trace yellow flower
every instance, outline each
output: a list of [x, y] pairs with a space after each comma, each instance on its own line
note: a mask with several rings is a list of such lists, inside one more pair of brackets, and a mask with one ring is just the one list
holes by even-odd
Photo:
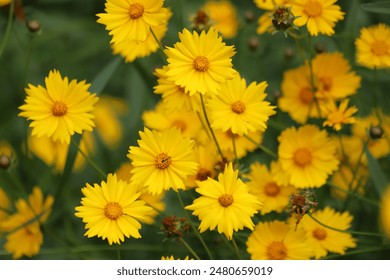
[[349, 100], [347, 99], [340, 103], [339, 107], [337, 108], [334, 102], [329, 102], [323, 109], [325, 112], [326, 119], [323, 123], [323, 126], [328, 126], [333, 127], [334, 130], [339, 131], [341, 130], [343, 124], [351, 124], [355, 122], [355, 118], [351, 116], [356, 113], [358, 110], [357, 108], [353, 106], [347, 109]]
[[126, 41], [145, 41], [150, 32], [150, 28], [154, 29], [166, 23], [169, 15], [169, 11], [163, 7], [163, 0], [107, 0], [105, 4], [105, 13], [100, 13], [96, 15], [100, 18], [96, 22], [106, 25], [106, 30], [110, 31], [109, 33], [112, 37], [111, 43], [117, 44]]
[[269, 222], [262, 222], [258, 223], [246, 242], [247, 250], [252, 260], [309, 260], [313, 253], [311, 248], [307, 246], [305, 232], [299, 228], [297, 230], [284, 222], [280, 221], [273, 221]]
[[[167, 257], [163, 256], [162, 255], [161, 260], [180, 260], [180, 258], [175, 259], [173, 255], [169, 256], [165, 256]], [[192, 260], [194, 259], [190, 259], [189, 256], [187, 256], [182, 260]]]
[[262, 9], [267, 11], [259, 17], [258, 21], [258, 25], [259, 25], [256, 31], [258, 34], [262, 34], [268, 31], [272, 31], [272, 21], [271, 17], [276, 6], [285, 6], [290, 7], [293, 0], [254, 0], [255, 3], [258, 8]]
[[201, 233], [208, 229], [213, 230], [217, 228], [218, 232], [224, 234], [231, 241], [233, 233], [246, 227], [252, 230], [254, 227], [251, 217], [256, 213], [261, 204], [253, 195], [249, 193], [247, 185], [238, 178], [238, 170], [234, 170], [232, 163], [226, 165], [224, 172], [219, 174], [218, 181], [211, 178], [201, 182], [197, 182], [198, 188], [195, 189], [201, 196], [193, 201], [193, 204], [185, 207], [185, 209], [192, 210], [194, 215], [199, 217], [200, 221], [199, 229]]
[[94, 124], [92, 120], [94, 117], [92, 113], [94, 109], [94, 104], [98, 101], [98, 97], [88, 92], [89, 85], [83, 81], [78, 83], [75, 79], [69, 83], [67, 76], [63, 79], [58, 71], [54, 70], [49, 72], [49, 76], [45, 79], [46, 89], [41, 86], [36, 87], [30, 84], [26, 89], [27, 97], [24, 104], [18, 108], [23, 111], [19, 115], [33, 121], [29, 124], [33, 129], [31, 134], [39, 137], [46, 136], [62, 143], [70, 144], [70, 136], [76, 133], [80, 134], [84, 131], [92, 131]]
[[173, 48], [168, 46], [165, 52], [168, 57], [168, 67], [167, 75], [171, 81], [182, 88], [191, 95], [198, 93], [205, 94], [218, 94], [222, 83], [229, 79], [233, 78], [236, 72], [232, 67], [232, 61], [231, 57], [235, 54], [234, 47], [225, 45], [215, 29], [211, 27], [208, 32], [202, 31], [200, 35], [195, 31], [192, 33], [186, 29], [179, 33], [180, 42], [176, 43]]
[[[307, 243], [309, 247], [313, 248], [315, 258], [318, 259], [327, 255], [328, 252], [331, 252], [343, 255], [347, 249], [356, 247], [356, 242], [350, 233], [346, 233], [332, 230], [321, 225], [306, 215], [302, 219], [299, 225], [306, 231]], [[315, 211], [312, 215], [315, 219], [328, 226], [342, 230], [347, 230], [350, 228], [353, 217], [347, 212], [340, 213], [329, 207], [325, 207], [324, 209]]]
[[217, 31], [221, 33], [222, 37], [227, 38], [232, 38], [236, 36], [238, 27], [238, 21], [236, 13], [236, 10], [234, 6], [230, 1], [223, 0], [221, 1], [207, 1], [205, 5], [200, 9], [205, 11], [210, 18], [211, 22], [215, 22], [212, 25]]
[[276, 163], [272, 162], [269, 170], [267, 166], [259, 163], [260, 162], [256, 162], [250, 165], [250, 173], [246, 176], [250, 180], [247, 184], [249, 187], [249, 192], [256, 196], [259, 201], [263, 203], [262, 207], [259, 209], [262, 215], [269, 213], [273, 211], [280, 213], [288, 206], [291, 194], [293, 193], [294, 189], [292, 186], [288, 185], [284, 186], [277, 183], [273, 175], [273, 171], [276, 167]]
[[360, 29], [360, 37], [356, 39], [355, 43], [356, 47], [356, 59], [357, 63], [361, 65], [372, 69], [375, 68], [390, 68], [390, 28], [387, 24], [380, 23], [380, 24]]
[[4, 6], [10, 4], [11, 2], [11, 0], [0, 0], [0, 6]]
[[172, 188], [176, 191], [185, 188], [184, 181], [188, 175], [196, 174], [198, 165], [195, 161], [193, 151], [194, 141], [183, 137], [177, 128], [173, 128], [161, 132], [153, 131], [145, 128], [144, 132], [139, 132], [141, 140], [138, 140], [138, 147], [130, 146], [128, 156], [133, 165], [131, 182], [146, 187], [151, 194], [159, 194], [166, 190]]
[[331, 174], [338, 168], [339, 161], [336, 157], [336, 145], [328, 137], [326, 132], [319, 130], [315, 125], [306, 125], [297, 129], [293, 127], [287, 129], [282, 132], [278, 139], [280, 144], [278, 150], [279, 160], [284, 171], [290, 175], [290, 184], [298, 188], [316, 187], [320, 187], [325, 184], [328, 177]]
[[0, 187], [0, 237], [3, 230], [1, 226], [1, 222], [7, 218], [11, 212], [11, 202], [6, 192]]
[[390, 239], [390, 186], [387, 186], [387, 187], [382, 195], [381, 199], [380, 221], [384, 232]]
[[85, 187], [81, 190], [84, 196], [81, 200], [81, 206], [77, 206], [75, 216], [81, 218], [86, 223], [85, 228], [88, 231], [84, 234], [89, 238], [96, 236], [101, 237], [104, 241], [106, 238], [111, 246], [114, 243], [119, 244], [124, 241], [124, 237], [142, 238], [139, 232], [141, 227], [140, 220], [147, 215], [153, 209], [145, 204], [146, 203], [138, 199], [140, 195], [136, 188], [132, 188], [127, 182], [117, 179], [117, 175], [109, 174], [106, 181], [102, 181], [100, 185], [96, 184], [92, 187], [88, 182]]
[[360, 194], [364, 194], [364, 186], [367, 180], [368, 174], [367, 169], [363, 166], [357, 169], [355, 167], [351, 167], [344, 164], [340, 166], [339, 170], [334, 173], [331, 180], [332, 184], [331, 189], [331, 195], [336, 198], [341, 199], [346, 199], [348, 196], [348, 191], [356, 192]]
[[301, 26], [306, 25], [309, 32], [311, 36], [316, 36], [320, 33], [324, 34], [329, 36], [335, 34], [334, 28], [337, 22], [343, 19], [345, 13], [341, 11], [340, 6], [336, 5], [337, 0], [296, 0], [292, 2], [292, 12], [297, 18], [294, 22], [297, 26]]
[[241, 75], [236, 75], [233, 79], [229, 80], [220, 87], [223, 94], [212, 96], [207, 102], [207, 108], [209, 109], [212, 128], [221, 130], [225, 132], [229, 130], [232, 132], [241, 136], [246, 134], [250, 131], [254, 132], [258, 130], [265, 131], [267, 127], [266, 123], [271, 115], [275, 114], [274, 106], [271, 106], [269, 102], [263, 101], [266, 97], [265, 90], [267, 83], [263, 82], [259, 84], [253, 81], [248, 87], [246, 81], [239, 76]]
[[17, 212], [8, 217], [5, 221], [0, 222], [0, 226], [5, 232], [9, 232], [6, 237], [6, 242], [4, 247], [8, 252], [12, 253], [14, 259], [20, 258], [23, 256], [31, 257], [38, 254], [43, 241], [43, 236], [39, 226], [46, 221], [50, 214], [52, 205], [54, 201], [54, 197], [48, 195], [44, 201], [43, 195], [39, 187], [34, 187], [32, 193], [28, 196], [28, 200], [20, 199], [16, 202], [16, 206]]

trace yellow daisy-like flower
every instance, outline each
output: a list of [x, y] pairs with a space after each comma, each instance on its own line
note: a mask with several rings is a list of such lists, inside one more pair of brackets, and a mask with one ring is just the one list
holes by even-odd
[[382, 195], [381, 199], [380, 221], [383, 228], [382, 228], [385, 234], [390, 238], [390, 186], [387, 186], [387, 187]]
[[234, 170], [232, 163], [226, 165], [224, 172], [219, 174], [218, 181], [211, 178], [201, 182], [197, 182], [198, 188], [195, 189], [201, 196], [193, 201], [193, 204], [185, 207], [185, 209], [192, 210], [194, 215], [199, 217], [200, 221], [199, 229], [201, 233], [208, 229], [213, 230], [217, 228], [218, 232], [224, 234], [231, 241], [233, 233], [246, 227], [252, 230], [254, 227], [251, 217], [257, 212], [261, 204], [253, 195], [248, 192], [248, 188], [246, 184], [238, 178], [238, 170]]
[[336, 198], [341, 199], [347, 199], [349, 191], [353, 191], [363, 195], [364, 191], [364, 186], [367, 180], [368, 174], [367, 169], [363, 166], [357, 169], [357, 174], [352, 172], [355, 171], [349, 166], [344, 164], [340, 166], [339, 170], [334, 173], [331, 180], [332, 184], [331, 189], [331, 195]]
[[266, 32], [272, 31], [272, 21], [271, 17], [276, 6], [285, 6], [289, 7], [293, 0], [254, 0], [254, 2], [258, 8], [262, 9], [267, 11], [259, 17], [258, 21], [258, 25], [259, 25], [256, 31], [258, 34], [262, 34]]
[[75, 79], [69, 82], [67, 76], [63, 79], [58, 71], [52, 70], [45, 79], [46, 88], [39, 85], [36, 87], [30, 84], [26, 89], [27, 97], [24, 104], [18, 108], [23, 111], [18, 115], [33, 121], [29, 124], [33, 129], [31, 134], [39, 137], [46, 136], [62, 143], [70, 144], [70, 136], [76, 133], [80, 134], [84, 131], [92, 131], [94, 126], [93, 117], [94, 104], [98, 101], [98, 97], [94, 94], [89, 93], [88, 89], [90, 85], [85, 83], [85, 80], [78, 83]]
[[138, 199], [140, 195], [136, 188], [132, 188], [127, 182], [117, 179], [116, 174], [109, 174], [106, 181], [102, 181], [100, 185], [96, 184], [92, 187], [88, 182], [85, 187], [81, 190], [84, 196], [81, 200], [81, 206], [74, 207], [76, 211], [75, 216], [81, 218], [85, 224], [85, 228], [88, 231], [84, 234], [89, 238], [96, 236], [101, 237], [104, 241], [106, 238], [111, 246], [114, 243], [119, 244], [124, 241], [125, 237], [141, 238], [139, 231], [141, 227], [139, 220], [148, 215], [152, 208], [145, 205], [145, 202]]
[[176, 191], [185, 188], [184, 180], [190, 175], [196, 174], [198, 165], [193, 154], [194, 141], [183, 137], [177, 128], [173, 128], [161, 132], [153, 131], [145, 128], [144, 132], [139, 132], [141, 140], [138, 140], [138, 147], [130, 146], [128, 156], [133, 165], [131, 182], [146, 187], [151, 194], [159, 194], [171, 188]]
[[[162, 255], [161, 260], [181, 260], [180, 258], [174, 259], [176, 258], [172, 255], [170, 256], [165, 256], [167, 257], [163, 256]], [[190, 259], [189, 256], [187, 256], [182, 260], [192, 260], [194, 259]]]
[[355, 42], [356, 48], [356, 59], [357, 63], [361, 65], [372, 69], [375, 68], [390, 68], [390, 28], [387, 24], [380, 23], [380, 24], [364, 28], [361, 29], [359, 38], [357, 38]]
[[18, 259], [24, 256], [31, 257], [38, 254], [43, 241], [43, 236], [39, 226], [46, 221], [50, 214], [52, 205], [54, 203], [54, 199], [50, 194], [44, 199], [41, 189], [38, 187], [34, 187], [32, 193], [28, 197], [27, 201], [23, 199], [19, 199], [16, 203], [16, 213], [11, 215], [6, 219], [0, 223], [0, 228], [2, 228], [4, 232], [10, 232], [6, 237], [6, 242], [4, 247], [8, 252], [12, 253], [14, 259]]
[[253, 132], [258, 130], [265, 131], [267, 127], [266, 123], [270, 116], [276, 113], [274, 110], [275, 106], [271, 106], [269, 102], [263, 101], [266, 97], [265, 90], [267, 83], [263, 82], [259, 84], [253, 81], [248, 87], [246, 81], [239, 76], [241, 75], [236, 75], [233, 79], [229, 80], [220, 87], [223, 94], [212, 96], [207, 102], [207, 107], [210, 113], [211, 125], [214, 129], [220, 129], [225, 132], [229, 130], [234, 133], [240, 135], [244, 135], [251, 131]]
[[[347, 249], [356, 247], [356, 241], [349, 232], [347, 233], [331, 230], [319, 224], [308, 216], [304, 216], [298, 226], [301, 227], [306, 231], [307, 243], [309, 247], [313, 248], [315, 258], [318, 259], [327, 255], [328, 252], [331, 252], [343, 255]], [[340, 213], [329, 207], [316, 211], [312, 214], [315, 219], [328, 226], [342, 230], [347, 230], [350, 228], [353, 217], [347, 212]]]
[[238, 27], [238, 22], [236, 10], [235, 6], [229, 1], [223, 0], [221, 1], [207, 1], [205, 5], [200, 9], [205, 11], [213, 23], [212, 26], [218, 31], [219, 31], [224, 38], [232, 38], [236, 36]]
[[297, 129], [293, 127], [284, 130], [278, 138], [280, 144], [278, 150], [279, 160], [284, 171], [290, 175], [290, 184], [298, 188], [316, 187], [320, 187], [325, 184], [328, 177], [331, 174], [338, 168], [339, 161], [336, 156], [336, 144], [328, 138], [326, 131], [322, 131], [313, 125], [306, 125]]
[[329, 36], [335, 34], [334, 28], [337, 22], [343, 19], [345, 13], [341, 11], [340, 6], [336, 5], [337, 0], [295, 0], [291, 2], [292, 6], [292, 10], [293, 14], [297, 17], [294, 22], [297, 26], [301, 26], [306, 25], [309, 32], [312, 36], [316, 36], [321, 33]]
[[247, 250], [252, 260], [309, 260], [313, 253], [312, 249], [308, 245], [307, 247], [305, 232], [299, 228], [297, 230], [286, 223], [281, 221], [274, 221], [270, 222], [262, 222], [258, 223], [246, 242]]
[[168, 57], [168, 67], [167, 75], [171, 81], [182, 88], [191, 95], [198, 93], [205, 94], [218, 94], [222, 83], [229, 79], [233, 78], [236, 72], [232, 67], [232, 61], [231, 57], [235, 54], [234, 47], [225, 45], [215, 29], [211, 27], [208, 32], [202, 31], [200, 35], [195, 31], [192, 33], [186, 29], [179, 33], [180, 42], [176, 43], [173, 48], [168, 46], [165, 52]]
[[269, 213], [273, 211], [280, 213], [288, 206], [291, 194], [294, 192], [294, 188], [289, 185], [284, 186], [278, 184], [275, 180], [273, 176], [273, 171], [276, 167], [276, 163], [272, 162], [269, 170], [267, 166], [257, 162], [250, 165], [250, 173], [246, 176], [250, 180], [247, 184], [249, 187], [249, 192], [256, 196], [259, 201], [263, 203], [262, 207], [259, 209], [262, 215]]
[[343, 124], [351, 124], [355, 122], [355, 118], [351, 116], [356, 113], [358, 110], [357, 108], [353, 106], [349, 108], [348, 107], [349, 100], [347, 99], [340, 103], [339, 107], [337, 108], [334, 102], [330, 102], [322, 109], [325, 113], [326, 119], [323, 123], [323, 126], [328, 126], [333, 127], [334, 130], [339, 131], [341, 130]]
[[112, 37], [111, 43], [117, 44], [126, 41], [145, 41], [150, 32], [150, 28], [154, 29], [166, 23], [169, 13], [167, 9], [163, 7], [163, 0], [107, 0], [105, 4], [105, 13], [100, 13], [96, 15], [100, 18], [96, 22], [106, 25], [106, 30], [110, 31], [109, 33]]

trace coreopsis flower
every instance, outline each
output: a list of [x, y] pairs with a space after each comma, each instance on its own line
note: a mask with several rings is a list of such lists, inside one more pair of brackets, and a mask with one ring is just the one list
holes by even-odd
[[229, 130], [235, 134], [244, 135], [251, 131], [253, 132], [258, 130], [265, 131], [267, 127], [266, 123], [270, 116], [276, 113], [274, 110], [275, 106], [271, 106], [269, 102], [265, 101], [266, 95], [265, 90], [267, 86], [266, 81], [259, 84], [253, 82], [247, 86], [246, 81], [239, 76], [241, 75], [236, 75], [233, 79], [229, 80], [220, 87], [223, 94], [212, 96], [207, 102], [207, 107], [210, 113], [211, 125], [213, 129], [219, 129], [225, 132]]
[[17, 212], [11, 215], [6, 219], [0, 223], [0, 228], [7, 233], [4, 248], [11, 253], [14, 259], [18, 259], [24, 256], [31, 257], [38, 254], [43, 241], [43, 236], [39, 226], [46, 221], [50, 214], [52, 205], [54, 203], [54, 199], [50, 194], [44, 199], [41, 189], [38, 187], [34, 187], [32, 193], [29, 195], [27, 200], [19, 199], [15, 204]]
[[121, 180], [118, 180], [116, 174], [109, 174], [106, 181], [102, 181], [100, 185], [95, 183], [93, 187], [88, 183], [81, 190], [84, 196], [81, 200], [81, 206], [74, 207], [76, 211], [75, 216], [81, 218], [85, 225], [86, 232], [85, 235], [89, 238], [96, 236], [101, 237], [104, 241], [106, 238], [111, 246], [114, 243], [119, 244], [124, 241], [125, 237], [130, 238], [141, 238], [139, 231], [141, 228], [140, 220], [147, 215], [153, 209], [146, 205], [144, 201], [139, 200], [140, 193], [138, 192], [137, 188], [131, 187], [129, 183]]
[[310, 259], [313, 254], [312, 248], [307, 246], [305, 233], [300, 227], [296, 230], [287, 223], [280, 221], [272, 221], [270, 222], [261, 222], [257, 224], [254, 230], [248, 238], [246, 244], [248, 254], [249, 252], [251, 260], [305, 260]]
[[[302, 218], [300, 225], [306, 232], [307, 242], [308, 247], [313, 248], [315, 258], [318, 259], [325, 256], [330, 252], [343, 255], [347, 249], [356, 247], [356, 241], [350, 233], [335, 231], [321, 225], [309, 217], [307, 216]], [[315, 211], [312, 215], [315, 219], [328, 226], [342, 230], [346, 230], [350, 229], [353, 216], [347, 211], [340, 213], [329, 207], [325, 207], [324, 209]]]
[[[180, 258], [174, 259], [176, 258], [172, 255], [170, 256], [163, 256], [162, 255], [161, 260], [181, 260]], [[192, 260], [194, 259], [190, 259], [189, 256], [187, 256], [182, 260]]]
[[1, 222], [7, 218], [11, 212], [11, 202], [6, 192], [0, 186], [0, 237], [3, 230], [1, 226]]
[[356, 59], [357, 63], [368, 68], [390, 68], [390, 27], [385, 24], [381, 23], [379, 24], [367, 27], [361, 29], [359, 38], [357, 38], [355, 42], [356, 48]]
[[313, 125], [306, 125], [298, 128], [292, 127], [284, 130], [278, 138], [279, 143], [278, 156], [283, 170], [290, 175], [290, 184], [298, 188], [319, 187], [325, 184], [327, 179], [338, 167], [339, 161], [336, 156], [336, 146], [334, 142], [330, 140], [326, 132]]
[[154, 29], [166, 23], [169, 15], [169, 10], [163, 7], [163, 0], [106, 0], [105, 7], [105, 13], [100, 13], [96, 15], [100, 18], [96, 22], [106, 25], [106, 30], [110, 30], [109, 34], [112, 35], [111, 43], [116, 44], [125, 41], [144, 41], [146, 40], [151, 28]]
[[95, 125], [93, 121], [94, 115], [93, 116], [94, 105], [98, 100], [97, 96], [88, 92], [90, 84], [86, 84], [85, 81], [78, 82], [75, 80], [69, 81], [67, 77], [62, 78], [58, 70], [51, 70], [45, 80], [46, 88], [39, 85], [36, 87], [30, 84], [26, 89], [27, 97], [24, 104], [18, 108], [22, 111], [19, 115], [32, 121], [29, 126], [33, 128], [32, 135], [39, 137], [46, 136], [52, 138], [53, 141], [58, 141], [61, 143], [70, 143], [70, 138], [75, 132], [80, 134], [84, 131], [91, 131]]
[[141, 138], [138, 142], [138, 146], [130, 146], [128, 156], [131, 161], [134, 168], [130, 171], [132, 172], [131, 182], [144, 187], [152, 194], [160, 194], [165, 190], [174, 189], [175, 191], [185, 188], [184, 180], [190, 175], [196, 174], [198, 165], [195, 161], [193, 153], [194, 141], [183, 137], [177, 128], [173, 128], [159, 132], [145, 128], [144, 132], [140, 131], [139, 134]]
[[364, 186], [366, 183], [368, 176], [368, 172], [367, 168], [361, 165], [358, 169], [354, 167], [348, 166], [347, 164], [343, 164], [333, 175], [331, 181], [332, 185], [330, 190], [332, 197], [344, 200], [348, 197], [348, 193], [352, 191], [362, 195], [364, 194]]
[[215, 28], [211, 27], [208, 32], [203, 31], [199, 34], [195, 31], [192, 33], [186, 29], [179, 33], [180, 42], [174, 44], [174, 47], [167, 47], [165, 51], [168, 58], [168, 68], [167, 75], [171, 81], [182, 88], [191, 95], [198, 93], [205, 94], [218, 94], [222, 83], [229, 79], [233, 78], [236, 72], [232, 67], [232, 57], [235, 53], [233, 46], [227, 46], [222, 40]]
[[297, 26], [301, 26], [306, 25], [310, 35], [315, 36], [322, 34], [330, 36], [335, 33], [334, 28], [337, 22], [343, 19], [345, 13], [341, 11], [340, 6], [335, 4], [338, 0], [295, 0], [291, 2], [293, 14], [297, 17], [294, 22]]
[[334, 102], [330, 102], [322, 109], [325, 113], [326, 120], [323, 122], [323, 126], [328, 126], [332, 127], [335, 131], [340, 131], [342, 127], [342, 125], [347, 124], [351, 124], [355, 122], [355, 118], [351, 116], [354, 115], [358, 110], [356, 107], [352, 106], [348, 108], [349, 99], [346, 99], [340, 103], [338, 108], [335, 104]]
[[380, 220], [382, 228], [382, 229], [386, 235], [390, 238], [390, 186], [387, 186], [381, 197], [381, 201], [380, 202], [381, 206], [380, 215]]
[[236, 36], [238, 27], [238, 22], [236, 9], [234, 5], [229, 1], [223, 0], [221, 1], [208, 1], [202, 6], [201, 10], [204, 10], [209, 17], [210, 21], [212, 25], [217, 31], [221, 33], [222, 37], [227, 38], [232, 38]]
[[251, 218], [258, 210], [261, 204], [254, 195], [250, 194], [247, 186], [242, 180], [238, 178], [238, 170], [234, 170], [232, 163], [227, 163], [223, 173], [218, 174], [218, 181], [209, 177], [206, 181], [198, 182], [196, 190], [201, 196], [195, 199], [191, 205], [185, 207], [185, 209], [192, 210], [194, 215], [200, 219], [199, 231], [202, 233], [208, 229], [213, 230], [217, 228], [218, 232], [225, 235], [230, 241], [233, 237], [233, 233], [243, 229], [245, 227], [253, 230], [254, 226]]
[[258, 26], [257, 30], [256, 30], [258, 34], [262, 34], [268, 31], [268, 32], [273, 30], [272, 27], [273, 25], [272, 20], [272, 16], [274, 12], [275, 7], [291, 7], [290, 3], [291, 5], [292, 0], [254, 0], [254, 2], [258, 8], [262, 9], [267, 11], [260, 16], [258, 20]]
[[294, 189], [291, 185], [279, 185], [276, 181], [273, 174], [274, 174], [273, 169], [277, 168], [276, 167], [276, 162], [271, 163], [270, 170], [266, 165], [256, 162], [250, 165], [250, 173], [246, 176], [249, 180], [247, 184], [249, 188], [249, 192], [256, 196], [259, 201], [263, 203], [262, 207], [259, 210], [262, 215], [269, 213], [273, 211], [280, 213], [288, 206], [291, 194], [293, 193]]

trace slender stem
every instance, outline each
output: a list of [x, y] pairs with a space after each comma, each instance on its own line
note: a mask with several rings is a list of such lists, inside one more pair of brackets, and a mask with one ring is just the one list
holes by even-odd
[[276, 154], [272, 151], [260, 143], [258, 143], [253, 139], [247, 135], [244, 135], [244, 137], [258, 147], [267, 154], [277, 159], [278, 158], [277, 154]]
[[213, 260], [213, 258], [209, 249], [199, 232], [193, 224], [186, 210], [180, 194], [181, 193], [177, 192], [178, 198], [180, 203], [182, 207], [186, 217], [191, 227], [199, 239], [205, 249], [206, 252], [210, 260]]
[[372, 70], [373, 74], [373, 96], [374, 106], [377, 106], [378, 104], [378, 91], [377, 74], [377, 67], [374, 67], [373, 72]]
[[203, 113], [208, 127], [218, 151], [218, 152], [220, 155], [223, 162], [224, 158], [224, 157], [221, 149], [217, 140], [214, 132], [209, 121], [207, 114], [203, 97], [201, 93], [200, 94], [199, 92], [201, 101]]
[[198, 118], [199, 119], [203, 129], [206, 133], [209, 138], [211, 138], [210, 133], [209, 135], [209, 131], [204, 123], [204, 122], [201, 116], [199, 111], [196, 111]]
[[73, 137], [71, 140], [72, 143], [80, 153], [88, 162], [99, 174], [102, 178], [103, 179], [105, 179], [107, 177], [106, 173], [101, 170], [86, 154], [82, 151], [77, 143], [74, 142]]
[[163, 61], [165, 61], [167, 57], [165, 53], [162, 45], [160, 41], [157, 37], [152, 28], [150, 28], [151, 33], [154, 39], [158, 45], [159, 49], [160, 57], [161, 57]]
[[197, 260], [200, 260], [199, 256], [196, 253], [186, 241], [181, 237], [180, 236], [179, 240], [190, 252]]
[[232, 243], [235, 250], [237, 256], [240, 261], [242, 259], [240, 251], [238, 246], [237, 245], [237, 244], [234, 237], [232, 239]]
[[11, 0], [9, 11], [9, 15], [6, 29], [5, 34], [2, 41], [0, 45], [0, 58], [2, 55], [3, 51], [4, 51], [9, 39], [11, 32], [13, 20], [14, 12], [15, 0]]
[[340, 187], [336, 185], [329, 182], [328, 181], [327, 185], [340, 191], [347, 193], [347, 194], [357, 198], [371, 205], [375, 206], [380, 207], [380, 205], [377, 200], [372, 200], [370, 199], [359, 195], [358, 193], [347, 190]]
[[345, 253], [346, 254], [340, 255], [330, 255], [326, 257], [322, 258], [323, 259], [333, 259], [337, 258], [342, 257], [359, 254], [372, 252], [376, 252], [386, 250], [390, 250], [390, 247], [382, 246], [378, 247], [376, 247], [364, 249], [350, 251]]
[[116, 244], [117, 259], [120, 260], [122, 259], [121, 254], [120, 248], [120, 244]]
[[363, 232], [346, 230], [338, 229], [327, 225], [323, 223], [317, 219], [311, 214], [313, 213], [308, 212], [307, 215], [316, 222], [320, 225], [331, 230], [333, 230], [339, 232], [353, 234], [355, 235], [368, 236], [378, 237], [385, 238], [385, 236], [381, 234], [377, 233], [367, 232]]

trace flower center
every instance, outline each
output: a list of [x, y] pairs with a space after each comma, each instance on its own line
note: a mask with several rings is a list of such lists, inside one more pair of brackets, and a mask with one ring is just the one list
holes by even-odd
[[200, 181], [204, 181], [207, 180], [208, 177], [211, 177], [211, 171], [207, 169], [202, 167], [202, 169], [201, 167], [197, 173], [196, 178], [196, 179]]
[[287, 255], [287, 249], [285, 245], [281, 242], [277, 241], [275, 241], [269, 245], [267, 249], [267, 254], [269, 259], [272, 260], [282, 260], [286, 259]]
[[209, 65], [209, 61], [206, 57], [202, 56], [198, 56], [194, 59], [193, 64], [194, 69], [200, 72], [204, 72], [208, 69]]
[[130, 18], [134, 20], [139, 18], [143, 15], [144, 11], [144, 6], [142, 4], [138, 3], [134, 3], [130, 5], [129, 12]]
[[320, 80], [322, 84], [323, 89], [326, 91], [327, 91], [331, 90], [332, 86], [332, 79], [328, 77], [322, 77]]
[[304, 6], [304, 12], [310, 17], [317, 17], [321, 15], [322, 11], [322, 5], [316, 0], [312, 1], [308, 1]]
[[280, 187], [274, 182], [269, 182], [265, 187], [265, 192], [267, 196], [273, 197], [277, 196], [280, 192]]
[[170, 165], [172, 161], [171, 157], [169, 156], [165, 153], [161, 153], [157, 155], [155, 159], [155, 166], [160, 169], [165, 169], [170, 166]]
[[52, 106], [51, 111], [52, 109], [52, 114], [57, 117], [59, 117], [64, 116], [67, 112], [68, 107], [67, 106], [64, 102], [60, 101], [55, 101], [53, 105]]
[[221, 195], [218, 199], [218, 203], [219, 202], [221, 206], [226, 207], [230, 206], [231, 204], [232, 206], [233, 200], [233, 196], [230, 194], [225, 194]]
[[295, 164], [301, 167], [303, 167], [311, 163], [312, 159], [312, 156], [310, 151], [306, 148], [298, 148], [295, 152], [293, 156], [293, 160]]
[[378, 56], [382, 56], [388, 53], [389, 49], [389, 46], [385, 43], [387, 42], [381, 41], [376, 41], [371, 44], [371, 50], [374, 55]]
[[181, 130], [181, 132], [185, 131], [187, 126], [186, 123], [180, 120], [174, 120], [172, 123], [173, 127], [175, 127]]
[[324, 240], [326, 238], [327, 234], [325, 230], [321, 228], [318, 228], [314, 230], [312, 234], [314, 238], [316, 238], [318, 240]]
[[231, 109], [234, 113], [239, 114], [243, 113], [245, 111], [246, 107], [244, 103], [240, 101], [238, 101], [234, 102], [231, 106]]
[[112, 220], [116, 220], [117, 219], [123, 214], [121, 205], [119, 203], [115, 202], [108, 202], [104, 208], [104, 212], [105, 216]]
[[314, 95], [310, 89], [306, 87], [300, 91], [299, 96], [302, 102], [306, 104], [311, 104], [314, 98]]

